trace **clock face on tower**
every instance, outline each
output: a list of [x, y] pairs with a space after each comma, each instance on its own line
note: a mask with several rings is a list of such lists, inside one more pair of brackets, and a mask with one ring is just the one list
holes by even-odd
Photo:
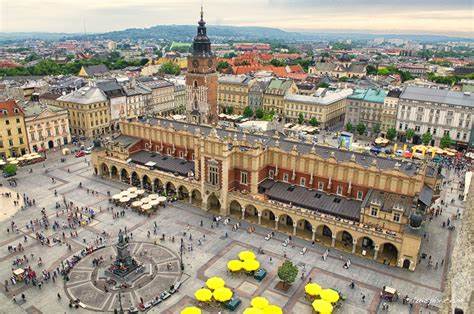
[[199, 64], [198, 60], [194, 59], [192, 62], [194, 68], [196, 68], [200, 65]]

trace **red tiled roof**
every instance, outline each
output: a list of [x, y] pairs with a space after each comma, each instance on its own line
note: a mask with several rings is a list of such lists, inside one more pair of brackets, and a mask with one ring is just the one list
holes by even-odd
[[21, 65], [13, 61], [9, 60], [0, 60], [0, 68], [12, 68], [21, 67]]
[[[17, 105], [17, 103], [13, 100], [9, 100], [5, 101], [0, 101], [0, 114], [10, 116], [23, 115], [23, 111], [21, 107]], [[15, 109], [17, 109], [17, 112], [15, 112]]]

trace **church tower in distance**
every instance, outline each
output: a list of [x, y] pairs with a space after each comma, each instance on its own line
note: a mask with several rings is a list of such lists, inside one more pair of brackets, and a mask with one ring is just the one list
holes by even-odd
[[196, 123], [213, 124], [217, 122], [218, 117], [217, 100], [217, 83], [216, 58], [211, 50], [211, 43], [206, 32], [205, 22], [203, 19], [203, 9], [201, 6], [201, 17], [198, 23], [197, 34], [194, 39], [192, 53], [187, 60], [186, 88], [187, 100], [186, 108], [188, 121]]

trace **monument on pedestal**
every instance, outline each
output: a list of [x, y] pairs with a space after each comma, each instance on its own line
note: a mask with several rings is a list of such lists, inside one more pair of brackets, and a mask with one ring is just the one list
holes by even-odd
[[115, 260], [110, 267], [106, 270], [106, 274], [111, 275], [113, 274], [115, 278], [124, 280], [127, 275], [141, 267], [134, 258], [130, 254], [128, 247], [128, 239], [125, 238], [122, 232], [119, 232], [118, 241], [116, 245], [117, 255]]

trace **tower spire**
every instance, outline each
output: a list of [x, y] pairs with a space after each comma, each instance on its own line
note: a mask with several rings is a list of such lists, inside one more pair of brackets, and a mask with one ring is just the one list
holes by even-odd
[[200, 15], [202, 21], [203, 19], [203, 4], [201, 1], [201, 8]]

